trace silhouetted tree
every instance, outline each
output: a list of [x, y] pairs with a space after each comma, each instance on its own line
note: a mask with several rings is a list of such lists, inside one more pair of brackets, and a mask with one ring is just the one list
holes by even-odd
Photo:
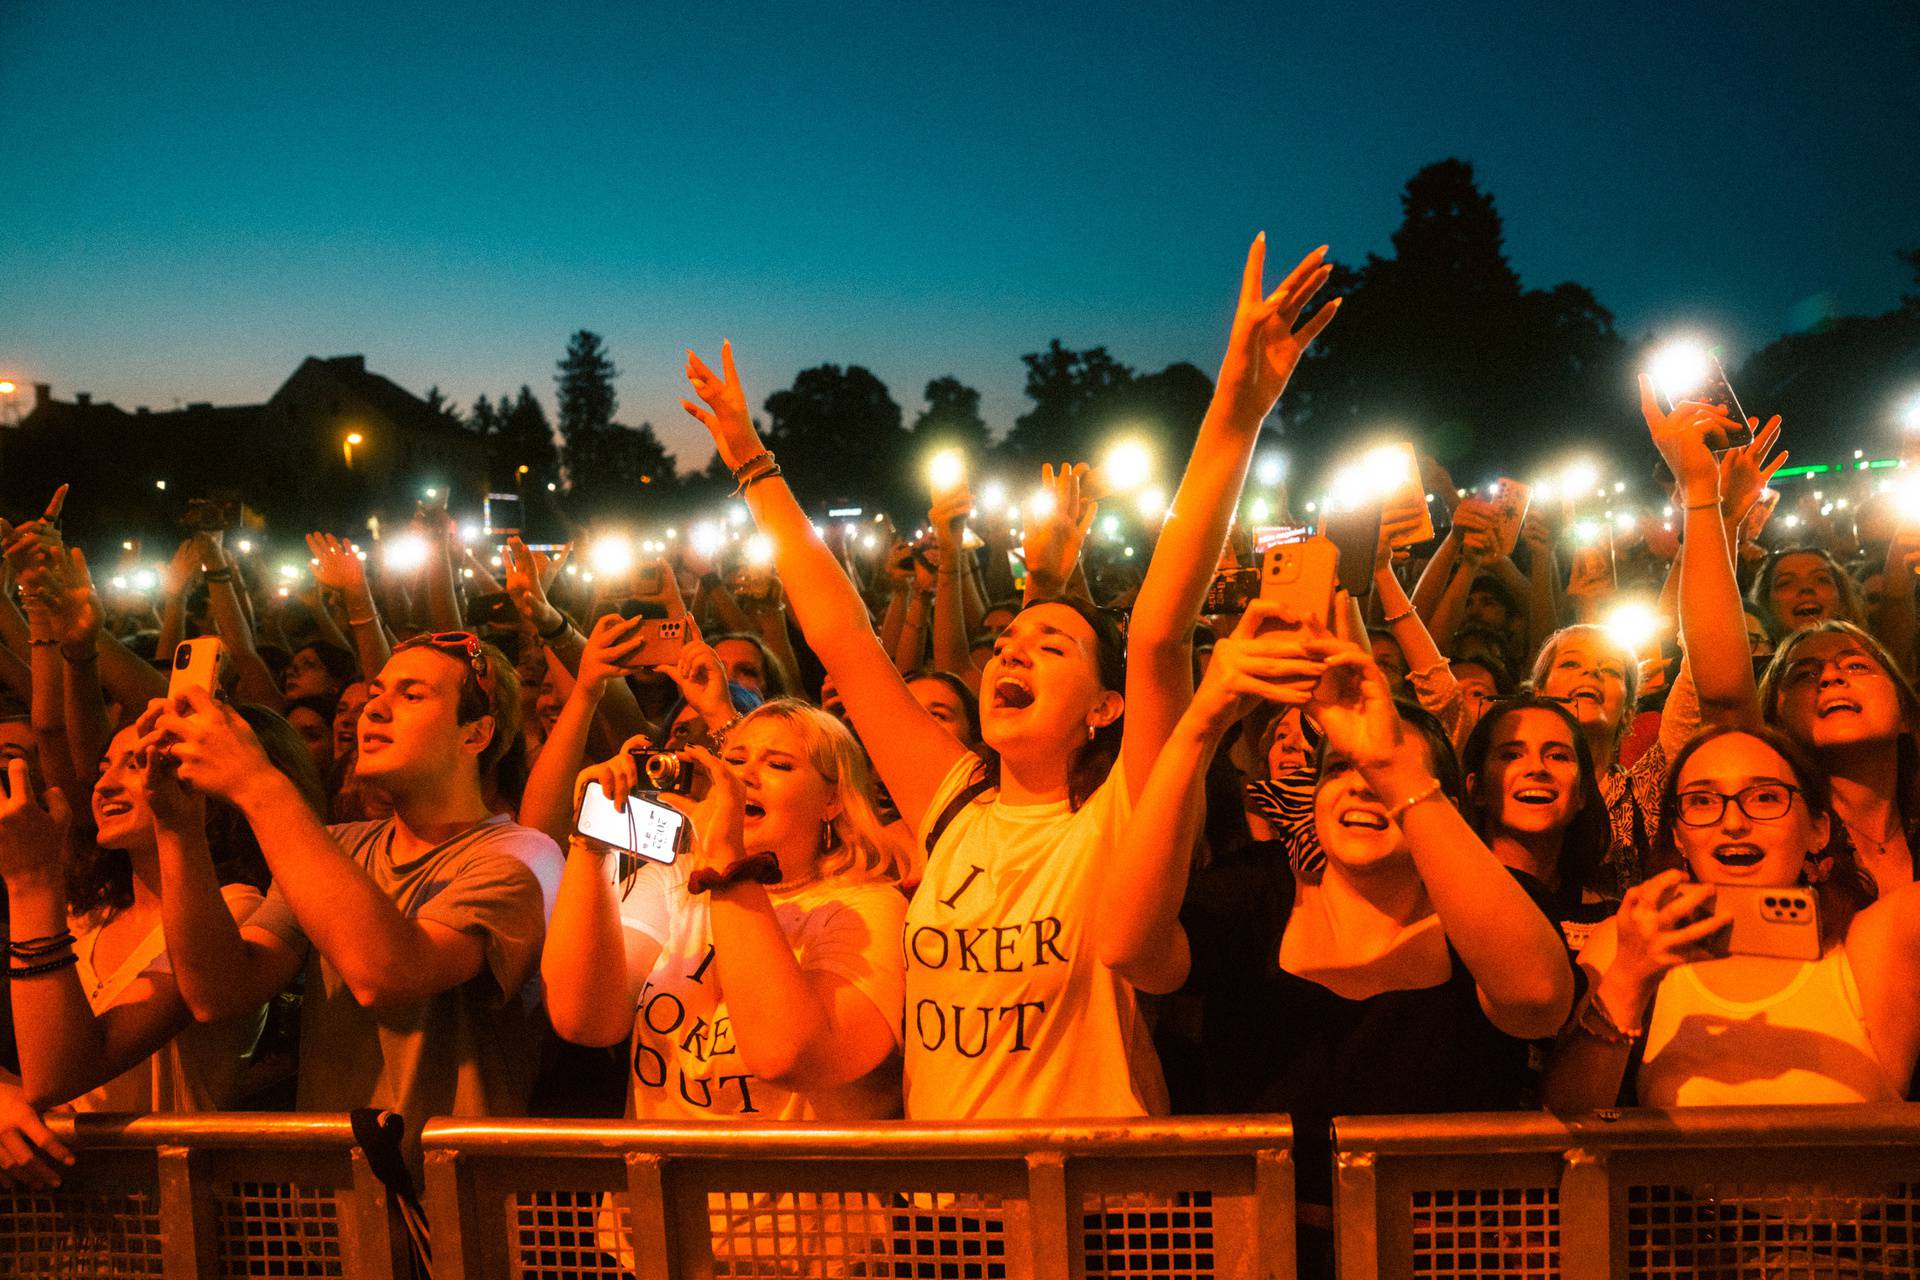
[[590, 518], [654, 515], [658, 506], [672, 502], [677, 488], [676, 464], [649, 423], [634, 428], [618, 424], [585, 435], [583, 445], [568, 449], [569, 469], [572, 481], [569, 506], [577, 515]]
[[[518, 468], [525, 465], [529, 470], [519, 486], [524, 492], [544, 491], [545, 483], [558, 480], [559, 460], [552, 428], [543, 408], [527, 386], [522, 385], [517, 398], [503, 395], [496, 406], [492, 406], [493, 426], [488, 436], [490, 473], [497, 485], [509, 490], [516, 485]], [[474, 406], [477, 421], [484, 398]]]
[[600, 336], [584, 329], [571, 335], [565, 356], [557, 363], [558, 425], [569, 480], [576, 480], [576, 453], [582, 462], [594, 457], [599, 450], [598, 437], [612, 429], [617, 400], [613, 382], [619, 375]]
[[436, 384], [429, 387], [423, 398], [428, 409], [447, 424], [464, 428], [468, 425], [460, 416], [450, 400], [443, 394]]
[[991, 442], [989, 428], [979, 413], [980, 393], [951, 376], [943, 376], [927, 383], [924, 391], [925, 407], [916, 418], [911, 428], [915, 453], [943, 445], [957, 446], [976, 454], [985, 450]]
[[796, 491], [811, 496], [889, 502], [904, 494], [904, 459], [908, 437], [902, 426], [902, 411], [881, 381], [865, 367], [827, 364], [801, 371], [790, 388], [771, 394], [764, 403], [769, 422], [762, 438], [777, 455]]
[[1045, 351], [1021, 356], [1027, 370], [1025, 392], [1035, 406], [1017, 419], [1004, 444], [1009, 452], [1030, 461], [1084, 459], [1094, 446], [1099, 405], [1111, 392], [1133, 381], [1133, 370], [1113, 359], [1103, 345], [1082, 351], [1068, 350], [1055, 338]]
[[1468, 480], [1515, 469], [1575, 436], [1605, 436], [1632, 411], [1632, 381], [1610, 314], [1584, 286], [1565, 283], [1543, 291], [1526, 291], [1504, 255], [1502, 222], [1491, 195], [1478, 189], [1470, 164], [1450, 158], [1419, 170], [1404, 188], [1402, 224], [1392, 237], [1393, 257], [1370, 256], [1360, 268], [1341, 267], [1317, 301], [1346, 296], [1341, 316], [1305, 359], [1280, 407], [1286, 436], [1304, 480], [1318, 473], [1363, 434], [1382, 428], [1413, 438]]

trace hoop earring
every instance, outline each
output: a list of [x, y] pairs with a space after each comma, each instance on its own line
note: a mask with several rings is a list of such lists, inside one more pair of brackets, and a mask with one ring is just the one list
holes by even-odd
[[823, 822], [819, 853], [823, 855], [832, 853], [838, 848], [840, 843], [838, 835], [831, 820]]

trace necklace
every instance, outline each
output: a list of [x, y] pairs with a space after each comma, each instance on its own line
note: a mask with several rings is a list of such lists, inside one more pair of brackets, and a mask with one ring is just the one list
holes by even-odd
[[1884, 856], [1897, 839], [1902, 838], [1904, 834], [1896, 816], [1883, 838], [1875, 839], [1866, 835], [1852, 824], [1845, 824], [1849, 835], [1858, 849], [1864, 852], [1870, 852], [1870, 856], [1876, 859]]

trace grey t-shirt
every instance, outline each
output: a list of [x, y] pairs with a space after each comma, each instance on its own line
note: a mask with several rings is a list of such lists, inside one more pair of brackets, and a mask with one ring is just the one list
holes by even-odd
[[297, 1105], [306, 1111], [340, 1111], [369, 1106], [397, 1111], [407, 1119], [410, 1140], [428, 1117], [443, 1115], [512, 1115], [523, 1113], [538, 1059], [540, 1014], [534, 986], [536, 968], [565, 860], [550, 837], [498, 815], [401, 864], [393, 861], [394, 819], [334, 825], [328, 830], [343, 852], [366, 870], [406, 916], [469, 932], [485, 944], [484, 971], [459, 987], [413, 1002], [369, 1010], [358, 1003], [335, 968], [313, 948], [276, 883], [246, 925], [268, 930], [307, 954]]

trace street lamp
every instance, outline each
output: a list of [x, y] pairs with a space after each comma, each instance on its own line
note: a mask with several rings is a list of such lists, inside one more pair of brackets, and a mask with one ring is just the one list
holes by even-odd
[[343, 442], [343, 454], [346, 467], [350, 469], [353, 464], [353, 450], [364, 443], [364, 436], [359, 432], [355, 431], [347, 433]]
[[12, 379], [0, 380], [0, 425], [13, 426], [17, 423], [16, 397], [18, 386]]

